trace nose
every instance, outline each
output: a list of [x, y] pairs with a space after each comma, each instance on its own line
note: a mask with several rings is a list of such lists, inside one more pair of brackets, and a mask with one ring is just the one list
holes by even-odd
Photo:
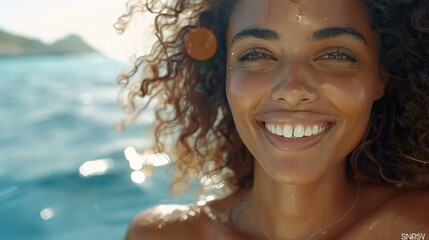
[[298, 64], [291, 64], [281, 72], [278, 76], [273, 87], [272, 92], [272, 99], [276, 102], [287, 105], [290, 107], [296, 107], [303, 104], [313, 102], [317, 100], [317, 92], [314, 86], [310, 86], [312, 81], [309, 73], [307, 73], [303, 67]]

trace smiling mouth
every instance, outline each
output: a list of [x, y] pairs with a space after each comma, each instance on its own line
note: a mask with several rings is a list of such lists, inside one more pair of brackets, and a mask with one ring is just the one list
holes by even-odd
[[329, 128], [330, 124], [328, 123], [310, 125], [300, 124], [279, 124], [263, 123], [263, 124], [268, 131], [273, 134], [279, 136], [286, 138], [292, 139], [293, 138], [303, 138], [318, 135], [324, 132]]

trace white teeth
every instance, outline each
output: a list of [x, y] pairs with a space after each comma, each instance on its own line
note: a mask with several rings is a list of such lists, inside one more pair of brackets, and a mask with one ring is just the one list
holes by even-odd
[[305, 129], [304, 136], [311, 136], [312, 134], [312, 128], [309, 126], [308, 125]]
[[293, 129], [291, 125], [284, 125], [283, 130], [283, 136], [289, 138], [293, 136]]
[[315, 124], [312, 128], [312, 134], [315, 135], [319, 133], [319, 127], [316, 125]]
[[300, 138], [306, 136], [306, 137], [319, 134], [326, 130], [327, 126], [317, 125], [310, 126], [305, 126], [301, 124], [299, 124], [294, 127], [290, 124], [270, 124], [266, 123], [265, 126], [268, 130], [270, 132], [276, 135], [285, 137], [286, 138]]
[[283, 134], [283, 130], [281, 126], [279, 125], [277, 125], [276, 128], [276, 134], [282, 136]]
[[266, 123], [265, 126], [270, 132], [274, 132], [272, 130], [273, 125], [269, 124]]
[[294, 137], [303, 137], [304, 135], [304, 129], [303, 125], [297, 125], [294, 130], [294, 134], [293, 132]]
[[319, 127], [318, 133], [319, 133], [323, 132], [326, 128], [326, 126], [322, 126], [324, 127]]

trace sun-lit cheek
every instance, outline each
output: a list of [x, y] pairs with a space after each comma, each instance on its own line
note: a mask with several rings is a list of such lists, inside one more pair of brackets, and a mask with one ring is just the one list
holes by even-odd
[[231, 72], [231, 76], [228, 76], [227, 79], [227, 85], [226, 90], [227, 88], [227, 94], [229, 98], [234, 97], [241, 94], [240, 90], [240, 86], [244, 85], [243, 84], [243, 82], [241, 79], [237, 78], [237, 76], [232, 73]]
[[251, 91], [248, 87], [245, 79], [238, 74], [232, 74], [232, 76], [229, 76], [227, 80], [227, 95], [230, 106], [233, 111], [237, 109], [245, 108], [248, 103], [249, 102], [245, 100], [251, 93], [248, 92]]
[[249, 94], [243, 86], [245, 85], [245, 81], [237, 75], [231, 74], [233, 75], [228, 76], [227, 79], [226, 92], [228, 101], [232, 114], [234, 122], [239, 134], [243, 140], [247, 139], [246, 131], [244, 130], [248, 128], [246, 117], [248, 114], [250, 108], [250, 104], [247, 98], [246, 98]]
[[251, 134], [252, 124], [252, 114], [258, 107], [261, 103], [265, 101], [265, 97], [264, 92], [261, 85], [264, 80], [254, 76], [238, 72], [234, 72], [232, 75], [227, 77], [227, 88], [226, 88], [228, 100], [233, 116], [236, 126], [239, 132], [240, 136], [247, 139]]
[[265, 94], [266, 90], [269, 86], [270, 82], [269, 77], [263, 74], [253, 74], [246, 71], [233, 70], [231, 75], [227, 77], [227, 94], [228, 94], [246, 103], [250, 104], [257, 101], [261, 101], [264, 94]]
[[362, 79], [356, 78], [344, 78], [342, 79], [337, 79], [329, 81], [325, 81], [321, 86], [322, 93], [334, 107], [337, 111], [341, 112], [344, 117], [350, 119], [354, 119], [359, 118], [358, 115], [361, 114], [365, 115], [371, 111], [372, 103], [372, 96], [371, 98], [372, 91]]

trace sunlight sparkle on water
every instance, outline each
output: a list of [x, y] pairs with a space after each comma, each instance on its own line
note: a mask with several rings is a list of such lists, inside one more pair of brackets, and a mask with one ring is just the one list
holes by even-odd
[[133, 171], [131, 174], [131, 180], [135, 183], [139, 184], [143, 183], [146, 179], [146, 178], [145, 174], [141, 171]]
[[145, 164], [155, 166], [162, 166], [166, 165], [170, 163], [170, 159], [168, 155], [164, 153], [148, 153], [150, 154], [145, 154], [143, 155], [144, 161]]
[[141, 155], [137, 153], [136, 149], [133, 147], [130, 146], [124, 149], [124, 154], [127, 160], [131, 162], [135, 161], [139, 161], [141, 159]]
[[84, 105], [89, 105], [93, 103], [94, 102], [94, 98], [93, 94], [89, 92], [84, 92], [86, 93], [82, 93], [80, 97], [81, 101]]
[[143, 165], [143, 161], [141, 158], [140, 160], [134, 161], [130, 161], [129, 164], [130, 168], [134, 170], [138, 170], [142, 169]]
[[40, 213], [40, 217], [44, 220], [48, 220], [52, 218], [55, 214], [55, 212], [53, 208], [48, 208], [50, 207], [43, 209]]
[[124, 152], [125, 157], [129, 162], [129, 167], [133, 170], [130, 177], [133, 182], [139, 184], [143, 183], [146, 179], [147, 176], [150, 176], [146, 167], [152, 166], [157, 167], [166, 165], [170, 163], [170, 159], [168, 155], [164, 153], [158, 153], [146, 152], [142, 154], [139, 154], [134, 147], [130, 146], [126, 148], [125, 147]]
[[159, 166], [163, 166], [169, 164], [171, 161], [168, 155], [164, 153], [157, 153], [147, 152], [143, 154], [139, 154], [134, 147], [129, 146], [124, 150], [124, 154], [126, 158], [130, 163], [130, 168], [134, 170], [138, 170], [142, 168], [143, 165], [149, 165], [157, 167]]
[[87, 161], [80, 166], [79, 171], [80, 175], [84, 177], [90, 177], [96, 175], [102, 175], [108, 172], [108, 171], [112, 166], [112, 160], [110, 159], [99, 159], [97, 160]]

